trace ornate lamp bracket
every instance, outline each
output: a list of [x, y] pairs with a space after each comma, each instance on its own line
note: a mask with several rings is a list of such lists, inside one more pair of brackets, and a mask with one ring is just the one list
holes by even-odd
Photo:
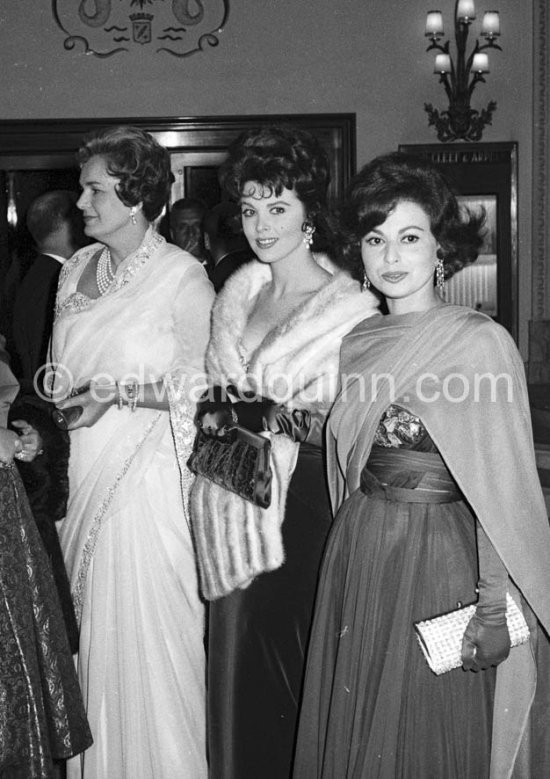
[[497, 11], [485, 12], [482, 27], [482, 34], [485, 39], [483, 45], [477, 38], [471, 51], [467, 55], [467, 45], [470, 25], [475, 18], [474, 0], [456, 0], [454, 21], [456, 56], [452, 58], [449, 40], [442, 42], [443, 32], [442, 14], [438, 11], [428, 12], [426, 35], [431, 41], [426, 51], [437, 51], [434, 70], [445, 90], [449, 103], [448, 109], [439, 112], [431, 103], [425, 103], [424, 108], [428, 115], [428, 124], [435, 127], [439, 141], [448, 142], [459, 140], [477, 141], [481, 139], [484, 127], [492, 123], [492, 117], [497, 105], [495, 101], [490, 101], [484, 109], [479, 111], [471, 107], [471, 98], [476, 85], [481, 82], [485, 83], [485, 74], [489, 72], [488, 54], [484, 53], [488, 48], [502, 50], [497, 41], [500, 35], [499, 16]]

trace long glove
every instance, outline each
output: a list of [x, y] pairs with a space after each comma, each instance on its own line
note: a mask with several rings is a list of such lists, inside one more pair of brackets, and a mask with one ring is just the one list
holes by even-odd
[[500, 558], [479, 522], [476, 521], [476, 528], [480, 577], [478, 584], [478, 601], [475, 614], [468, 623], [462, 645], [462, 663], [465, 670], [479, 671], [497, 665], [507, 658], [510, 650], [510, 638], [506, 620], [506, 597], [508, 581], [508, 573]]
[[214, 386], [201, 398], [197, 404], [197, 415], [196, 420], [197, 424], [205, 434], [214, 437], [223, 437], [230, 429], [236, 425], [238, 421], [236, 413], [233, 409], [235, 404], [230, 400], [229, 393], [223, 388], [218, 386]]
[[252, 399], [233, 403], [226, 399], [222, 401], [220, 393], [215, 391], [213, 400], [199, 401], [197, 419], [201, 428], [207, 435], [223, 437], [237, 424], [254, 432], [270, 430], [272, 433], [285, 435], [297, 442], [302, 442], [307, 438], [310, 424], [310, 415], [308, 411], [294, 409], [289, 410], [264, 397], [259, 396]]

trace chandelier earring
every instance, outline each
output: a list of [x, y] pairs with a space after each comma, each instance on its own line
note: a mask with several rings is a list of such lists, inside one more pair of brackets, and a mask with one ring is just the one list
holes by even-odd
[[364, 271], [363, 278], [363, 280], [361, 286], [362, 291], [366, 291], [367, 290], [371, 287], [371, 283], [367, 275], [366, 271]]
[[136, 217], [137, 212], [137, 208], [138, 207], [134, 206], [130, 208], [130, 218], [133, 225], [137, 225], [137, 215]]
[[313, 235], [315, 232], [315, 227], [312, 223], [308, 221], [304, 221], [302, 225], [302, 230], [304, 234], [303, 241], [308, 247], [311, 247], [313, 242]]
[[444, 266], [443, 261], [440, 257], [436, 264], [435, 273], [436, 271], [436, 286], [439, 291], [443, 291], [445, 278], [444, 277]]

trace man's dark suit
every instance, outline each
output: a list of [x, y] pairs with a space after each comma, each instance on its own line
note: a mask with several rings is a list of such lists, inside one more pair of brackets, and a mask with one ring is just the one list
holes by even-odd
[[220, 291], [228, 278], [240, 267], [247, 262], [256, 258], [251, 249], [244, 249], [229, 252], [223, 256], [209, 272], [209, 277], [214, 287], [216, 294]]
[[36, 258], [23, 280], [17, 292], [13, 318], [13, 337], [16, 362], [14, 366], [16, 374], [20, 380], [24, 393], [32, 391], [33, 381], [36, 371], [47, 362], [48, 345], [53, 323], [54, 309], [57, 286], [61, 265], [59, 261], [46, 254], [39, 254]]
[[69, 438], [67, 433], [57, 428], [51, 418], [51, 404], [37, 394], [33, 382], [36, 373], [48, 360], [48, 347], [53, 323], [56, 292], [61, 263], [49, 255], [38, 254], [17, 291], [13, 317], [13, 369], [21, 385], [21, 393], [11, 408], [10, 419], [26, 419], [42, 436], [44, 453], [29, 463], [16, 461], [25, 486], [34, 517], [50, 560], [60, 599], [72, 652], [78, 648], [78, 633], [71, 598], [69, 585], [57, 534], [55, 522], [65, 517], [68, 489], [68, 476]]

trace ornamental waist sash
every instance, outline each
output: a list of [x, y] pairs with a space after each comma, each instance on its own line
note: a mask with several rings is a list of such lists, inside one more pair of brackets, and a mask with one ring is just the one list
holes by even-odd
[[365, 495], [379, 497], [392, 501], [404, 503], [448, 503], [462, 500], [462, 495], [439, 454], [435, 453], [383, 447], [374, 445], [366, 465], [361, 474], [360, 489]]

